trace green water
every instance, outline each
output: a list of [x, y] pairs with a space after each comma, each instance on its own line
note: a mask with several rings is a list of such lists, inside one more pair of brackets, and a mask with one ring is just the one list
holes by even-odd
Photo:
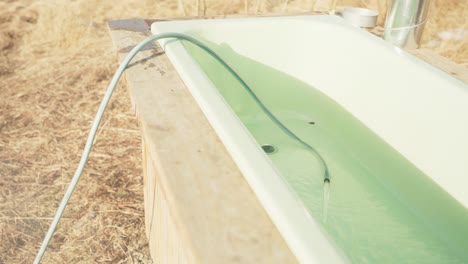
[[332, 180], [328, 190], [324, 190], [323, 171], [320, 163], [308, 150], [284, 134], [261, 110], [240, 84], [217, 62], [203, 51], [189, 44], [184, 44], [260, 145], [269, 144], [277, 148], [277, 152], [268, 155], [312, 216], [323, 225], [327, 232], [353, 263], [468, 263], [468, 211], [424, 174], [342, 107], [318, 90], [288, 75], [239, 55], [226, 45], [214, 45], [204, 41], [233, 67], [272, 112], [291, 130], [302, 139], [317, 149], [327, 162]]

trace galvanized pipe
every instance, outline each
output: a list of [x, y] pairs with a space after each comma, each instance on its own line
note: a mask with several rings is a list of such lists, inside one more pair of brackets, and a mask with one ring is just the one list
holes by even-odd
[[430, 0], [389, 0], [389, 6], [385, 24], [384, 39], [401, 48], [414, 49], [419, 47], [424, 27], [427, 20], [427, 15], [430, 3]]

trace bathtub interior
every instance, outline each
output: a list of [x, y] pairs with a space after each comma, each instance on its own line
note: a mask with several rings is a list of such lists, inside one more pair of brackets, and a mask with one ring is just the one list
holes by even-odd
[[[327, 232], [352, 262], [364, 263], [421, 260], [460, 262], [467, 258], [468, 230], [464, 225], [468, 219], [467, 209], [468, 197], [462, 185], [467, 183], [468, 140], [462, 136], [468, 134], [468, 90], [466, 85], [368, 34], [347, 25], [337, 17], [299, 17], [271, 19], [235, 19], [218, 22], [202, 21], [161, 23], [159, 30], [185, 32], [198, 36], [218, 53], [243, 77], [275, 115], [292, 130], [320, 151], [330, 168], [332, 180], [329, 201], [324, 206], [323, 185], [320, 164], [307, 152], [275, 127], [238, 83], [207, 55], [185, 43], [187, 50], [260, 146], [267, 145], [274, 147], [274, 151], [267, 156], [313, 217]], [[324, 207], [328, 207], [326, 217]]]

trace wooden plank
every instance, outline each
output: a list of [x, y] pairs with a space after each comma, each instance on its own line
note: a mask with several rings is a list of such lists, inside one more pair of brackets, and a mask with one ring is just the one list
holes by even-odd
[[[145, 220], [146, 228], [151, 254], [154, 261], [159, 264], [171, 264], [175, 263], [179, 264], [192, 263], [196, 263], [190, 249], [187, 249], [181, 235], [176, 227], [176, 223], [169, 210], [169, 205], [168, 201], [157, 176], [155, 165], [152, 161], [150, 154], [146, 150], [147, 147], [143, 147], [144, 154], [145, 187]], [[143, 143], [144, 146], [147, 144]]]
[[[153, 257], [157, 263], [219, 263], [298, 263], [294, 257], [218, 138], [189, 92], [179, 78], [166, 56], [158, 56], [159, 51], [154, 47], [138, 54], [130, 68], [125, 73], [131, 97], [141, 124], [145, 144], [145, 191], [147, 200], [146, 209], [153, 212], [153, 217], [145, 224], [154, 226], [148, 232]], [[133, 45], [144, 39], [148, 32], [142, 29], [142, 21], [131, 21], [131, 26], [126, 27], [124, 22], [113, 22], [109, 24], [114, 44], [121, 60]]]

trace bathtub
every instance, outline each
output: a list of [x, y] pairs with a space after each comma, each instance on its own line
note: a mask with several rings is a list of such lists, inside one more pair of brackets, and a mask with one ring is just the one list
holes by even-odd
[[270, 120], [246, 91], [217, 61], [198, 48], [184, 41], [160, 40], [160, 44], [255, 193], [300, 263], [463, 263], [468, 261], [468, 130], [468, 88], [466, 84], [372, 35], [350, 25], [337, 16], [296, 16], [290, 17], [246, 18], [157, 22], [151, 26], [152, 33], [179, 32], [195, 36], [219, 54], [248, 84], [271, 112], [289, 129], [317, 150], [329, 169], [330, 185], [324, 183], [323, 166], [313, 153], [285, 134]]

